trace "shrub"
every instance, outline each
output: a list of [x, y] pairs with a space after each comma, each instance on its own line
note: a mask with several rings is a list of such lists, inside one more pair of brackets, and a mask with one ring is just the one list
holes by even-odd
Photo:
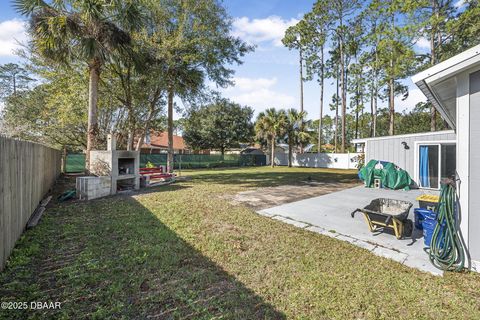
[[155, 164], [151, 163], [153, 162], [148, 161], [145, 166], [147, 168], [156, 168]]

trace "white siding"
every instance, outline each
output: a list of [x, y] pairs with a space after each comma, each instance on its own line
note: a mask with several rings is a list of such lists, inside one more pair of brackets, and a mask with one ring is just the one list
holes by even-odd
[[469, 112], [470, 130], [469, 163], [470, 163], [469, 172], [469, 240], [468, 238], [470, 255], [473, 260], [480, 261], [480, 196], [480, 165], [480, 100], [480, 71], [470, 74], [470, 105]]
[[[415, 135], [407, 135], [366, 139], [366, 163], [373, 159], [391, 162], [408, 172], [413, 179], [415, 179], [415, 142], [428, 142], [437, 141], [456, 140], [454, 131], [444, 131], [442, 132], [435, 132], [430, 134], [426, 133]], [[401, 142], [406, 142], [408, 149], [405, 149]]]

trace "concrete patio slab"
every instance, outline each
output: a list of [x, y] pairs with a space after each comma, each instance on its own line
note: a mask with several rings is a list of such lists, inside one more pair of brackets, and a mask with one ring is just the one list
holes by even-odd
[[404, 191], [402, 190], [372, 189], [360, 186], [324, 195], [261, 210], [258, 213], [291, 224], [296, 224], [300, 227], [315, 232], [342, 240], [366, 249], [377, 255], [392, 259], [408, 266], [438, 275], [442, 274], [442, 271], [432, 266], [424, 249], [423, 238], [420, 230], [414, 230], [411, 238], [399, 240], [391, 233], [383, 232], [370, 233], [362, 214], [358, 213], [352, 219], [350, 213], [358, 208], [362, 208], [376, 198], [387, 198], [410, 201], [414, 204], [409, 215], [409, 219], [414, 220], [413, 208], [419, 206], [415, 198], [424, 193], [433, 194], [439, 194], [435, 191], [417, 190]]
[[240, 192], [232, 196], [226, 196], [227, 199], [234, 204], [243, 204], [257, 211], [282, 204], [327, 194], [333, 192], [358, 185], [358, 182], [327, 182], [315, 181], [299, 181], [297, 185], [284, 185], [273, 187], [257, 188], [259, 189], [244, 191]]
[[273, 220], [274, 219], [281, 221], [285, 223], [291, 224], [297, 227], [302, 228], [308, 227], [309, 225], [305, 223], [291, 219], [280, 216], [273, 216]]

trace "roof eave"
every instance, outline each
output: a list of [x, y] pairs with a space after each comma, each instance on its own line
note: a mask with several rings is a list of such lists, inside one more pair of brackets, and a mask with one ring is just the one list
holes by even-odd
[[446, 121], [451, 128], [455, 130], [456, 128], [456, 123], [454, 118], [453, 120], [447, 111], [445, 106], [441, 103], [439, 99], [431, 88], [424, 79], [420, 82], [416, 83], [417, 87], [422, 91], [427, 98], [432, 104], [435, 108], [440, 114], [442, 118]]
[[475, 65], [480, 63], [480, 44], [459, 54], [413, 76], [412, 75], [412, 80], [428, 99], [450, 126], [455, 129], [456, 127], [455, 119], [451, 118], [446, 110], [446, 106], [443, 105], [441, 100], [436, 95], [432, 89], [432, 85], [450, 77], [452, 77], [461, 72], [473, 67]]
[[433, 79], [437, 81], [438, 76], [445, 78], [457, 73], [467, 68], [475, 62], [471, 60], [478, 60], [480, 57], [480, 45], [477, 45], [455, 56], [433, 66], [413, 76], [412, 77], [412, 81], [416, 84], [424, 80]]

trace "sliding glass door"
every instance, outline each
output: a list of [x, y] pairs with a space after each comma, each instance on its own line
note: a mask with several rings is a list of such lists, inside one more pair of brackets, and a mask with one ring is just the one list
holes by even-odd
[[426, 188], [430, 188], [439, 189], [439, 145], [420, 145], [420, 153], [419, 161], [420, 159], [419, 168], [419, 175], [420, 187]]
[[418, 175], [419, 187], [424, 188], [436, 189], [440, 188], [440, 183], [441, 179], [454, 177], [456, 168], [456, 148], [455, 144], [449, 143], [429, 143], [427, 144], [419, 144], [418, 149]]

